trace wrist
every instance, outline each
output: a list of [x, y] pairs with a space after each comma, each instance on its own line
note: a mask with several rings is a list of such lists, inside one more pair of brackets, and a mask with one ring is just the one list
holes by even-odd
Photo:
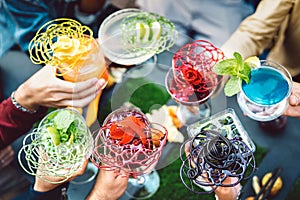
[[100, 191], [98, 191], [99, 189], [95, 189], [95, 187], [94, 187], [87, 197], [86, 200], [108, 200], [111, 198], [107, 197], [105, 197], [107, 196], [98, 192]]
[[21, 85], [16, 91], [12, 93], [11, 98], [13, 103], [16, 107], [24, 112], [32, 113], [36, 113], [39, 107], [39, 105], [34, 103], [33, 99], [35, 99], [30, 95], [31, 94], [26, 92], [26, 89], [23, 89], [23, 88]]

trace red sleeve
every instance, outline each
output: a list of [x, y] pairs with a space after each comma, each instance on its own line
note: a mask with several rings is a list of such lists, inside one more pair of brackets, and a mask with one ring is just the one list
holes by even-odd
[[16, 108], [12, 103], [11, 99], [9, 98], [0, 103], [0, 149], [1, 149], [10, 144], [20, 136], [24, 134], [30, 130], [35, 122], [39, 120], [44, 116], [45, 116], [47, 109], [46, 107], [40, 107], [40, 108], [37, 113], [32, 114], [24, 112]]

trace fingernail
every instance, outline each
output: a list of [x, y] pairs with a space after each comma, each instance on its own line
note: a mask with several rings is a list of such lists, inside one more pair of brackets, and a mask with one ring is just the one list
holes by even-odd
[[299, 99], [295, 96], [292, 95], [290, 98], [290, 104], [293, 106], [297, 106], [299, 103]]
[[105, 80], [101, 78], [101, 79], [98, 80], [97, 85], [97, 89], [104, 89], [106, 85], [106, 81]]

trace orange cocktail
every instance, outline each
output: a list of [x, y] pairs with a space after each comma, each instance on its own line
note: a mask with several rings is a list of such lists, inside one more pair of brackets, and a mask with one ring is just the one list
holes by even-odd
[[[64, 78], [64, 80], [72, 82], [80, 82], [94, 77], [99, 78], [103, 78], [107, 83], [108, 77], [108, 72], [107, 67], [103, 53], [96, 39], [93, 38], [93, 32], [89, 27], [82, 25], [78, 22], [72, 19], [64, 18], [59, 18], [50, 21], [43, 25], [37, 32], [35, 37], [31, 41], [29, 45], [29, 51], [32, 62], [36, 64], [49, 64], [55, 66], [56, 75]], [[98, 104], [101, 94], [100, 92], [95, 99], [88, 105], [86, 112], [86, 122], [90, 127], [97, 118]], [[81, 111], [81, 108], [77, 109]]]
[[[107, 65], [105, 61], [104, 55], [96, 39], [86, 35], [80, 39], [74, 38], [70, 38], [66, 36], [61, 36], [53, 46], [54, 58], [60, 60], [60, 67], [58, 67], [58, 75], [63, 77], [67, 81], [74, 82], [78, 82], [87, 80], [94, 77], [99, 78], [97, 79], [103, 78], [107, 83], [108, 79], [108, 74]], [[86, 121], [89, 127], [96, 120], [97, 116], [98, 108], [98, 104], [101, 94], [100, 92], [96, 97], [88, 106], [86, 112]], [[72, 65], [72, 68], [68, 67]], [[73, 51], [76, 50], [76, 52]]]

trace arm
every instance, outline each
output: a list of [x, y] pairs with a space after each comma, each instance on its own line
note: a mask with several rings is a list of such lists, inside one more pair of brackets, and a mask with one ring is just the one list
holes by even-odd
[[[89, 160], [85, 160], [85, 161], [80, 169], [76, 172], [74, 174], [71, 178], [62, 183], [58, 184], [54, 184], [47, 182], [36, 176], [35, 179], [35, 183], [30, 187], [29, 191], [27, 191], [20, 195], [15, 198], [14, 200], [44, 200], [63, 199], [67, 199], [67, 190], [69, 185], [69, 181], [73, 180], [75, 177], [83, 174], [86, 168], [88, 161]], [[51, 180], [52, 181], [57, 182], [61, 180], [59, 177], [47, 177], [47, 180]], [[39, 174], [39, 171], [36, 173]]]
[[46, 107], [60, 108], [69, 106], [78, 107], [83, 107], [93, 100], [100, 91], [105, 82], [103, 79], [98, 80], [96, 77], [82, 82], [74, 83], [62, 80], [56, 77], [52, 70], [54, 70], [52, 66], [43, 67], [25, 82], [19, 86], [14, 95], [15, 101], [25, 109], [38, 112], [33, 113], [25, 112], [17, 108], [12, 102], [11, 98], [4, 100], [0, 105], [0, 149], [3, 148], [15, 140], [15, 139], [29, 130], [35, 122], [42, 118], [46, 113], [47, 109]]
[[236, 51], [242, 54], [244, 58], [256, 55], [260, 55], [264, 49], [268, 47], [274, 39], [279, 30], [281, 25], [289, 14], [289, 13], [293, 6], [293, 1], [287, 0], [262, 0], [258, 6], [254, 14], [248, 17], [241, 23], [239, 27], [225, 43], [221, 48], [223, 50], [227, 57], [232, 57], [234, 52]]
[[45, 23], [51, 19], [57, 17], [57, 9], [55, 6], [55, 0], [41, 0], [37, 3], [33, 0], [24, 1], [26, 0], [3, 0], [3, 6], [7, 13], [10, 18], [9, 20], [14, 23], [13, 26], [17, 28], [10, 34], [13, 34], [15, 42], [18, 43], [23, 51], [27, 51], [30, 40], [34, 37], [37, 30]]

